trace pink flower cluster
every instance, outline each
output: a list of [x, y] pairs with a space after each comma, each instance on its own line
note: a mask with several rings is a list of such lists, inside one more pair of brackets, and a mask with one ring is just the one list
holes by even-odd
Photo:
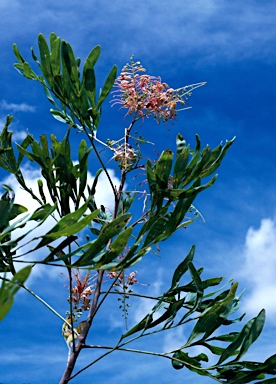
[[137, 160], [137, 154], [134, 148], [129, 145], [130, 144], [124, 143], [123, 145], [119, 145], [115, 150], [114, 148], [114, 157], [113, 157], [115, 161], [119, 162], [119, 167], [122, 169], [130, 168]]
[[185, 104], [184, 97], [185, 93], [181, 92], [184, 89], [175, 90], [169, 87], [166, 83], [162, 83], [161, 78], [152, 76], [145, 74], [146, 70], [139, 62], [133, 62], [131, 58], [131, 62], [124, 67], [121, 73], [115, 82], [114, 87], [116, 88], [113, 97], [112, 105], [121, 104], [123, 109], [124, 108], [128, 109], [127, 115], [134, 114], [134, 118], [139, 118], [152, 115], [159, 124], [162, 121], [167, 121], [170, 119], [175, 119], [177, 111], [176, 108], [178, 103]]
[[137, 271], [131, 272], [125, 280], [124, 271], [119, 273], [120, 272], [116, 272], [112, 271], [113, 272], [109, 272], [109, 276], [112, 280], [113, 279], [117, 278], [121, 285], [122, 283], [124, 287], [124, 288], [128, 288], [128, 286], [129, 286], [139, 282], [138, 281], [136, 277], [138, 273]]
[[85, 276], [82, 276], [78, 270], [77, 270], [75, 271], [74, 272], [74, 277], [71, 294], [72, 300], [72, 301], [78, 309], [79, 310], [88, 310], [90, 307], [90, 299], [89, 297], [93, 292], [92, 286], [90, 284], [91, 280], [89, 272], [87, 272]]

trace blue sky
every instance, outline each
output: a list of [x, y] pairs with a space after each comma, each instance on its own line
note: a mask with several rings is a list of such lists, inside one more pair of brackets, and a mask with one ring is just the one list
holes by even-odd
[[[15, 115], [13, 127], [17, 141], [24, 136], [26, 129], [38, 139], [41, 133], [55, 133], [60, 140], [64, 133], [64, 126], [53, 119], [49, 113], [50, 106], [43, 94], [42, 88], [17, 74], [13, 67], [15, 60], [11, 45], [16, 42], [24, 58], [31, 62], [30, 46], [37, 50], [37, 36], [41, 31], [47, 38], [52, 31], [71, 44], [76, 55], [84, 59], [95, 45], [100, 44], [103, 52], [97, 65], [98, 84], [102, 83], [114, 62], [121, 68], [133, 53], [151, 75], [161, 76], [162, 80], [175, 88], [206, 80], [208, 85], [195, 91], [189, 103], [193, 108], [178, 115], [178, 121], [168, 130], [166, 126], [148, 120], [141, 128], [141, 134], [156, 142], [156, 151], [160, 152], [167, 147], [174, 148], [175, 136], [180, 131], [188, 142], [195, 143], [195, 134], [199, 133], [203, 145], [209, 144], [214, 147], [223, 141], [237, 137], [219, 171], [219, 177], [214, 186], [199, 197], [195, 204], [204, 216], [206, 224], [199, 220], [192, 226], [176, 234], [174, 240], [162, 246], [160, 258], [150, 255], [137, 269], [141, 283], [150, 283], [155, 295], [161, 294], [169, 283], [170, 275], [187, 253], [192, 243], [197, 245], [196, 266], [205, 266], [206, 274], [238, 279], [241, 290], [246, 289], [243, 298], [243, 308], [247, 313], [247, 320], [265, 306], [268, 313], [264, 334], [247, 357], [262, 361], [275, 351], [276, 281], [276, 245], [275, 116], [275, 14], [276, 8], [274, 0], [254, 1], [176, 0], [122, 1], [49, 1], [37, 2], [16, 0], [10, 1], [0, 0], [0, 27], [1, 61], [0, 84], [0, 126], [4, 126], [5, 114]], [[1, 341], [0, 382], [4, 384], [42, 383], [47, 384], [57, 383], [65, 367], [67, 348], [61, 336], [61, 321], [30, 296], [21, 292], [16, 298], [14, 307], [0, 326]], [[80, 384], [95, 381], [108, 383], [169, 383], [211, 383], [209, 379], [199, 378], [186, 372], [173, 370], [169, 362], [156, 359], [118, 353], [85, 373], [72, 383]], [[64, 315], [67, 309], [65, 282], [59, 272], [39, 267], [27, 284]], [[111, 344], [113, 336], [124, 329], [117, 303], [110, 302], [95, 324], [95, 343]], [[102, 121], [98, 137], [102, 140], [121, 136], [124, 126], [124, 113], [110, 107], [108, 101], [104, 107]], [[172, 348], [185, 340], [185, 330], [180, 330], [170, 336], [166, 335], [156, 341], [156, 349]], [[143, 316], [145, 308], [135, 301], [129, 311], [137, 321]], [[31, 183], [39, 176], [27, 163], [24, 171]], [[15, 187], [17, 201], [33, 207], [20, 190]], [[80, 365], [91, 360], [92, 352], [86, 350], [81, 357]], [[0, 183], [13, 183], [6, 173], [0, 172]], [[139, 287], [145, 294], [149, 288]]]

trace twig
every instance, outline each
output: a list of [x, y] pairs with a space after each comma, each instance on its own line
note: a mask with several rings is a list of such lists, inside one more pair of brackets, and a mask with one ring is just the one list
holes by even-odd
[[100, 290], [103, 278], [104, 271], [99, 271], [96, 286], [94, 293], [93, 300], [89, 312], [88, 316], [83, 329], [79, 336], [78, 341], [75, 347], [75, 349], [70, 356], [68, 363], [61, 380], [59, 384], [67, 384], [69, 381], [75, 365], [78, 357], [81, 351], [85, 344], [86, 339], [92, 324], [93, 320], [98, 308], [98, 302], [100, 295]]

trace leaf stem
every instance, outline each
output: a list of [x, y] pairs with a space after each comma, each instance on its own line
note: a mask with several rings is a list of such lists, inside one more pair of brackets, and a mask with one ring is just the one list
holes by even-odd
[[19, 285], [32, 295], [44, 305], [52, 312], [64, 322], [71, 328], [72, 328], [72, 325], [62, 316], [52, 307], [45, 301], [39, 296], [26, 286], [21, 284]]

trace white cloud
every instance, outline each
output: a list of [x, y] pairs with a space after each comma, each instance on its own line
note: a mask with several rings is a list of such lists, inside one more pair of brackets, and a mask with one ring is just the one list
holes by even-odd
[[[102, 205], [107, 208], [107, 209], [112, 211], [114, 206], [114, 198], [111, 186], [110, 185], [106, 175], [103, 171], [99, 177], [98, 182], [96, 188], [95, 200], [98, 206]], [[107, 169], [112, 181], [115, 186], [119, 187], [120, 181], [116, 175], [115, 177], [115, 171], [112, 169]], [[94, 179], [94, 177], [89, 171], [87, 180], [90, 187], [92, 186]]]
[[1, 110], [5, 110], [13, 112], [34, 112], [36, 108], [33, 106], [29, 105], [25, 103], [15, 104], [17, 103], [9, 103], [5, 100], [2, 100], [0, 103], [0, 108]]
[[15, 131], [14, 133], [13, 131], [12, 140], [15, 142], [19, 142], [23, 141], [26, 137], [27, 136], [27, 132], [25, 131]]
[[[21, 204], [25, 206], [32, 211], [39, 207], [39, 203], [34, 200], [29, 193], [23, 190], [17, 182], [13, 175], [10, 175], [1, 181], [1, 184], [7, 184], [14, 190], [15, 194], [15, 203]], [[112, 210], [114, 203], [114, 199], [111, 187], [104, 172], [103, 171], [99, 177], [96, 189], [95, 199], [97, 204], [105, 206], [108, 209]], [[33, 166], [29, 164], [24, 166], [21, 170], [24, 176], [25, 182], [27, 186], [33, 190], [35, 194], [39, 196], [37, 183], [38, 178], [43, 180], [43, 178], [39, 169], [33, 167]], [[120, 180], [115, 176], [115, 172], [111, 169], [107, 169], [108, 172], [114, 185], [118, 187], [120, 182]], [[88, 173], [87, 181], [88, 185], [92, 186], [94, 180], [94, 176], [89, 172]], [[46, 187], [46, 182], [44, 181], [44, 191], [46, 198], [47, 202], [52, 203], [50, 196], [47, 192]]]
[[267, 313], [267, 317], [274, 320], [276, 313], [276, 303], [275, 299], [276, 287], [276, 221], [268, 218], [262, 220], [259, 228], [255, 229], [251, 227], [248, 231], [246, 236], [244, 254], [244, 263], [242, 266], [241, 276], [247, 281], [248, 290], [243, 303], [243, 309], [251, 315], [257, 315], [262, 308], [265, 308]]
[[[12, 141], [21, 143], [21, 141], [23, 141], [27, 135], [27, 131], [25, 130], [15, 130], [15, 129], [18, 125], [18, 121], [14, 121], [13, 119], [12, 125], [12, 129], [10, 125], [9, 130], [10, 131], [13, 133], [12, 136]], [[4, 127], [6, 123], [6, 118], [0, 116], [0, 133]], [[1, 102], [0, 104], [0, 109], [1, 107]]]

